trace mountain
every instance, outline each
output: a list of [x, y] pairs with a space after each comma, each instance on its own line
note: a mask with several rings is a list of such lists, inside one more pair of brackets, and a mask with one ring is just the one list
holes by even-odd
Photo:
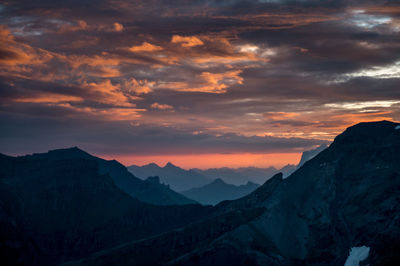
[[147, 182], [140, 179], [131, 174], [126, 168], [125, 166], [114, 160], [106, 160], [93, 156], [86, 152], [76, 147], [64, 149], [52, 150], [46, 153], [29, 155], [21, 158], [39, 159], [56, 161], [59, 160], [64, 160], [81, 159], [97, 162], [99, 174], [109, 174], [118, 188], [135, 198], [145, 202], [157, 205], [169, 205], [192, 204], [197, 203], [172, 190], [168, 186], [155, 182]]
[[193, 169], [199, 173], [209, 177], [213, 179], [217, 179], [219, 178], [223, 180], [228, 183], [236, 185], [241, 185], [245, 184], [249, 181], [259, 184], [261, 184], [265, 182], [267, 178], [278, 171], [275, 167], [263, 168], [250, 167], [244, 168], [236, 168], [238, 169], [232, 168], [225, 167], [221, 168], [212, 168], [204, 170], [198, 169]]
[[[396, 265], [400, 260], [400, 152], [400, 135], [399, 124], [386, 121], [381, 122], [361, 123], [349, 128], [336, 138], [331, 145], [301, 167], [285, 180], [278, 174], [248, 196], [233, 202], [223, 202], [217, 207], [223, 209], [244, 209], [264, 206], [265, 212], [251, 222], [232, 231], [220, 238], [211, 245], [196, 253], [196, 262], [207, 261], [212, 257], [220, 257], [219, 250], [229, 247], [234, 249], [245, 258], [252, 259], [258, 264], [292, 265], [297, 264], [344, 265], [351, 248], [367, 246], [371, 251], [364, 265]], [[188, 256], [180, 261], [193, 261], [194, 256]]]
[[[0, 154], [0, 260], [2, 265], [55, 265], [70, 260], [85, 257], [94, 252], [113, 247], [129, 241], [147, 238], [185, 225], [209, 216], [209, 208], [200, 205], [156, 206], [139, 201], [120, 189], [112, 176], [120, 171], [120, 164], [96, 159], [79, 149], [56, 150], [45, 154], [36, 154], [29, 156], [13, 157]], [[143, 186], [151, 187], [154, 180], [148, 180]], [[145, 183], [139, 179], [138, 183]]]
[[302, 154], [301, 159], [297, 166], [296, 165], [296, 169], [300, 168], [303, 164], [314, 157], [322, 151], [327, 148], [327, 145], [323, 144], [318, 147], [312, 150], [304, 151]]
[[357, 265], [363, 260], [362, 265], [399, 265], [400, 259], [400, 124], [384, 121], [379, 122], [363, 123], [350, 127], [337, 137], [331, 145], [306, 163], [284, 180], [281, 173], [275, 175], [249, 195], [233, 201], [223, 201], [212, 209], [211, 218], [201, 220], [169, 233], [147, 240], [132, 242], [120, 247], [94, 254], [90, 257], [72, 262], [68, 265], [122, 265], [301, 265], [348, 265], [353, 262]]
[[215, 179], [213, 182], [202, 187], [197, 188], [193, 188], [189, 190], [181, 192], [181, 194], [202, 204], [209, 205], [214, 205], [224, 200], [232, 200], [237, 199], [246, 195], [250, 193], [256, 189], [260, 185], [250, 182], [245, 185], [236, 186], [234, 185], [225, 183], [222, 179]]
[[191, 188], [205, 185], [211, 182], [213, 179], [205, 176], [193, 170], [186, 170], [176, 166], [171, 163], [167, 163], [163, 168], [154, 163], [152, 163], [147, 165], [141, 166], [132, 165], [128, 167], [128, 170], [134, 175], [142, 179], [145, 179], [150, 176], [159, 176], [161, 182], [170, 186], [173, 190], [178, 191], [182, 191], [187, 190]]
[[237, 186], [246, 184], [249, 181], [253, 183], [260, 184], [264, 183], [267, 179], [269, 177], [278, 172], [282, 172], [287, 174], [295, 170], [295, 165], [287, 165], [281, 169], [277, 169], [273, 167], [263, 168], [252, 167], [234, 168], [229, 168], [225, 167], [221, 168], [213, 168], [205, 170], [194, 168], [195, 169], [186, 170], [176, 166], [171, 163], [167, 163], [163, 168], [154, 163], [151, 163], [143, 166], [132, 165], [127, 168], [131, 173], [140, 178], [145, 179], [150, 176], [159, 176], [161, 182], [168, 185], [176, 191], [185, 191], [189, 189], [203, 186], [208, 184], [214, 180], [219, 178], [226, 182]]

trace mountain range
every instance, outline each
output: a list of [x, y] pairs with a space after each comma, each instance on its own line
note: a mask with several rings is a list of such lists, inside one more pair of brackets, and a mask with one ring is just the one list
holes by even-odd
[[[209, 184], [216, 179], [220, 179], [227, 183], [238, 186], [244, 185], [248, 182], [259, 184], [262, 184], [271, 176], [279, 172], [283, 173], [284, 178], [288, 176], [292, 173], [308, 160], [312, 158], [327, 147], [326, 145], [321, 145], [315, 149], [303, 152], [300, 161], [297, 166], [289, 164], [279, 169], [271, 166], [266, 168], [251, 167], [231, 168], [227, 167], [206, 169], [204, 170], [195, 168], [187, 170], [181, 168], [169, 162], [163, 167], [161, 167], [154, 163], [152, 163], [142, 166], [132, 165], [127, 167], [130, 172], [136, 176], [144, 180], [150, 176], [160, 176], [160, 182], [170, 186], [173, 190], [181, 192], [194, 188], [198, 188]], [[226, 199], [231, 199], [236, 198], [228, 196]]]
[[222, 179], [224, 182], [238, 186], [246, 184], [250, 181], [251, 183], [262, 184], [271, 176], [276, 173], [281, 172], [286, 176], [295, 170], [296, 166], [294, 165], [287, 165], [279, 170], [274, 167], [262, 168], [253, 167], [233, 168], [224, 167], [222, 168], [213, 168], [205, 170], [197, 169], [197, 168], [186, 170], [174, 165], [169, 162], [163, 168], [154, 163], [152, 163], [142, 166], [132, 165], [127, 167], [130, 172], [143, 180], [150, 176], [159, 176], [161, 182], [170, 186], [173, 190], [181, 192], [193, 188], [201, 187], [210, 183], [217, 178]]
[[141, 179], [145, 179], [150, 176], [159, 176], [161, 182], [170, 186], [173, 190], [178, 191], [182, 191], [187, 190], [194, 187], [199, 187], [210, 183], [213, 179], [201, 174], [196, 171], [192, 170], [186, 170], [176, 166], [169, 162], [163, 168], [154, 163], [146, 164], [148, 165], [140, 166], [133, 165], [126, 167], [130, 172]]
[[[170, 234], [165, 234], [141, 241], [128, 243], [122, 247], [95, 254], [88, 258], [72, 262], [67, 265], [162, 265], [344, 265], [354, 261], [356, 266], [363, 259], [362, 265], [398, 265], [400, 261], [400, 152], [400, 124], [384, 121], [382, 122], [362, 123], [349, 128], [337, 137], [329, 147], [307, 162], [285, 180], [280, 172], [249, 195], [233, 201], [224, 201], [213, 208], [213, 218], [196, 222]], [[362, 250], [362, 257], [358, 257], [351, 253], [355, 250]]]
[[218, 178], [209, 184], [202, 187], [197, 188], [193, 188], [186, 191], [182, 191], [181, 194], [202, 204], [207, 205], [214, 205], [224, 200], [232, 200], [237, 199], [246, 195], [252, 192], [260, 186], [249, 181], [247, 184], [238, 186], [231, 184], [226, 184], [223, 180]]
[[[239, 199], [222, 202], [213, 207], [193, 204], [174, 206], [157, 206], [142, 202], [120, 189], [108, 172], [102, 172], [98, 161], [82, 158], [68, 158], [50, 159], [55, 155], [14, 157], [0, 155], [0, 258], [4, 265], [94, 265], [346, 265], [352, 264], [357, 265], [362, 259], [362, 265], [400, 265], [400, 124], [386, 121], [357, 124], [347, 129], [335, 138], [333, 143], [286, 178], [279, 172], [251, 193]], [[158, 177], [151, 177], [147, 183], [158, 183]]]

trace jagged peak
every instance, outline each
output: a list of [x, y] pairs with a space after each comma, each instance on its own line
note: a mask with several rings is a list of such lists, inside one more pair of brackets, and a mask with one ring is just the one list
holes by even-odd
[[153, 162], [142, 166], [143, 167], [160, 168], [161, 167], [157, 164]]
[[176, 166], [170, 162], [167, 162], [163, 168], [180, 168]]
[[214, 180], [211, 184], [228, 184], [220, 178], [218, 178]]

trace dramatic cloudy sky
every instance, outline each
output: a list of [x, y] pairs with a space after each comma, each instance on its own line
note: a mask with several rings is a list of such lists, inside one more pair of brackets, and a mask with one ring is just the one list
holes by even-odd
[[176, 0], [172, 1], [73, 0], [67, 1], [45, 0], [6, 1], [0, 7], [0, 152], [13, 155], [44, 151], [60, 147], [78, 146], [96, 155], [119, 159], [126, 164], [170, 161], [185, 167], [238, 166], [251, 165], [263, 166], [296, 163], [301, 151], [329, 142], [347, 126], [363, 121], [400, 119], [400, 1], [305, 0], [299, 1], [271, 0], [235, 1]]

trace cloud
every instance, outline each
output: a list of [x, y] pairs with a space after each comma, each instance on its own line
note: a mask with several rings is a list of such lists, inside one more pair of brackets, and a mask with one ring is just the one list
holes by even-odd
[[131, 98], [123, 93], [119, 84], [113, 85], [110, 80], [105, 80], [99, 83], [91, 82], [90, 83], [84, 82], [83, 85], [84, 88], [88, 89], [88, 93], [92, 97], [88, 100], [93, 100], [97, 102], [119, 107], [123, 106], [128, 107], [135, 107], [135, 104], [131, 102]]
[[240, 77], [241, 70], [236, 70], [223, 73], [217, 73], [203, 72], [197, 76], [197, 80], [190, 82], [169, 82], [161, 83], [157, 85], [160, 88], [166, 88], [186, 92], [192, 92], [213, 93], [218, 94], [222, 93], [226, 93], [229, 86], [231, 86], [243, 83], [243, 79], [244, 78]]
[[195, 36], [185, 36], [173, 35], [171, 41], [173, 43], [177, 43], [184, 47], [192, 47], [202, 45], [204, 44], [202, 40]]
[[35, 49], [29, 45], [21, 42], [16, 41], [13, 36], [10, 32], [6, 27], [1, 25], [0, 28], [0, 64], [10, 66], [22, 65], [26, 65], [41, 64], [51, 59], [52, 55], [43, 50], [39, 49]]
[[157, 46], [149, 43], [147, 42], [143, 42], [141, 45], [137, 46], [133, 46], [128, 49], [132, 52], [149, 52], [160, 51], [164, 49], [160, 46]]
[[114, 22], [113, 25], [114, 29], [116, 32], [120, 32], [124, 30], [124, 26], [121, 24], [117, 22]]
[[152, 104], [151, 105], [150, 107], [154, 109], [165, 110], [172, 110], [173, 108], [173, 106], [165, 104], [160, 104], [156, 102]]
[[[72, 1], [62, 2], [20, 0], [3, 3], [0, 35], [0, 113], [3, 133], [9, 143], [21, 150], [26, 147], [39, 148], [48, 145], [81, 145], [95, 150], [146, 153], [173, 153], [188, 154], [198, 149], [200, 153], [296, 152], [322, 141], [329, 142], [346, 127], [361, 121], [382, 119], [400, 120], [400, 99], [398, 63], [400, 59], [399, 5], [393, 1], [213, 1], [140, 1]], [[18, 144], [26, 139], [27, 131], [33, 142], [28, 145]], [[53, 139], [45, 139], [46, 132], [51, 132]], [[92, 137], [94, 132], [102, 132], [99, 137]]]
[[55, 103], [76, 102], [82, 102], [83, 100], [81, 97], [66, 95], [47, 93], [49, 94], [36, 95], [38, 96], [32, 97], [25, 97], [14, 99], [15, 102], [24, 103]]
[[79, 31], [83, 30], [87, 30], [89, 27], [86, 21], [82, 20], [79, 20], [74, 23], [61, 24], [60, 29], [59, 27], [58, 33], [62, 34], [70, 31], [71, 32]]
[[155, 82], [150, 82], [146, 80], [137, 80], [134, 78], [130, 78], [130, 79], [125, 81], [124, 83], [124, 87], [128, 92], [132, 93], [132, 92], [138, 95], [145, 94], [147, 94], [153, 91], [152, 87], [155, 85]]

